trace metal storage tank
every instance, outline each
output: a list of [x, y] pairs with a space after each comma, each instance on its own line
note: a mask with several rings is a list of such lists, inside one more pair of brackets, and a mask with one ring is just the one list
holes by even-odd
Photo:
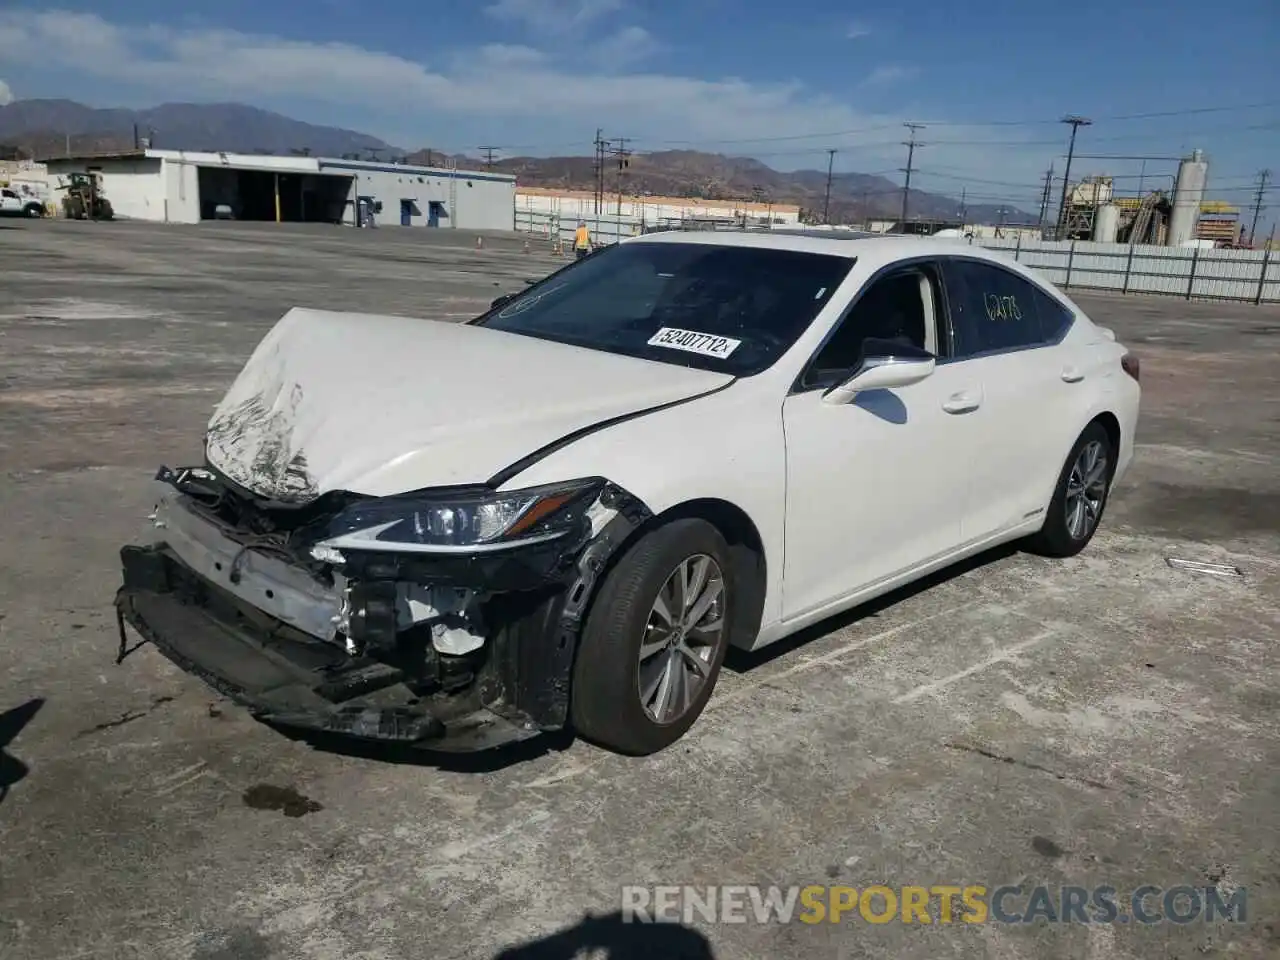
[[1096, 211], [1093, 234], [1093, 240], [1099, 242], [1114, 243], [1117, 239], [1119, 226], [1120, 210], [1118, 205], [1107, 203], [1099, 206]]
[[1172, 207], [1165, 243], [1169, 246], [1179, 246], [1185, 241], [1194, 239], [1207, 180], [1208, 164], [1203, 158], [1203, 152], [1197, 148], [1190, 157], [1182, 160], [1179, 167]]

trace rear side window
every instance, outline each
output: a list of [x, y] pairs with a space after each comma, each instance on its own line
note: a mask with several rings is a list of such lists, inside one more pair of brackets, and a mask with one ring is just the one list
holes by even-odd
[[948, 295], [955, 334], [957, 358], [1039, 346], [1056, 341], [1070, 324], [1072, 315], [1059, 303], [1022, 277], [994, 265], [976, 261], [952, 260], [945, 265]]
[[1032, 290], [1042, 338], [1045, 343], [1056, 343], [1065, 335], [1074, 321], [1074, 315], [1072, 311], [1051, 295], [1033, 286]]

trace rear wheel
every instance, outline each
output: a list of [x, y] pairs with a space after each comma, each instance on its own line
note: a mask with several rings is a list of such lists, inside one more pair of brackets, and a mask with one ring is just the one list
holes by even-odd
[[675, 742], [692, 726], [709, 699], [728, 646], [730, 614], [736, 591], [727, 543], [714, 526], [700, 519], [682, 519], [658, 528], [641, 538], [622, 558], [605, 579], [588, 615], [574, 671], [571, 714], [574, 729], [587, 739], [626, 754], [643, 755], [656, 752]]
[[1115, 452], [1106, 430], [1099, 423], [1091, 423], [1077, 440], [1063, 467], [1041, 530], [1029, 540], [1028, 547], [1034, 552], [1053, 557], [1068, 557], [1077, 554], [1090, 542], [1100, 523], [1106, 506], [1115, 464]]

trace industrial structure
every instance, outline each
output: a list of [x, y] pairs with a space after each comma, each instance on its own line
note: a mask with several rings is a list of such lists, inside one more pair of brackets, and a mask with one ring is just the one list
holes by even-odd
[[1063, 239], [1087, 240], [1176, 246], [1212, 244], [1235, 247], [1241, 240], [1240, 208], [1227, 203], [1205, 199], [1209, 166], [1202, 151], [1196, 150], [1180, 161], [1172, 192], [1155, 190], [1128, 197], [1117, 196], [1113, 177], [1105, 175], [1088, 176], [1069, 186], [1060, 219]]
[[95, 174], [119, 218], [179, 223], [228, 218], [253, 221], [342, 223], [363, 226], [390, 224], [484, 230], [513, 230], [515, 176], [444, 167], [297, 156], [278, 156], [148, 149], [106, 155], [52, 158], [45, 161], [51, 186], [61, 186], [74, 174]]

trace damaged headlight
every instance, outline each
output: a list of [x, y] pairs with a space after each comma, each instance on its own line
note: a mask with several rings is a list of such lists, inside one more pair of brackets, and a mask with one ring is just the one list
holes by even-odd
[[426, 552], [497, 550], [561, 537], [579, 525], [604, 480], [592, 479], [505, 493], [491, 491], [410, 495], [363, 501], [346, 508], [329, 523], [329, 536], [313, 546], [312, 553], [319, 559], [331, 557], [334, 550], [378, 550]]

